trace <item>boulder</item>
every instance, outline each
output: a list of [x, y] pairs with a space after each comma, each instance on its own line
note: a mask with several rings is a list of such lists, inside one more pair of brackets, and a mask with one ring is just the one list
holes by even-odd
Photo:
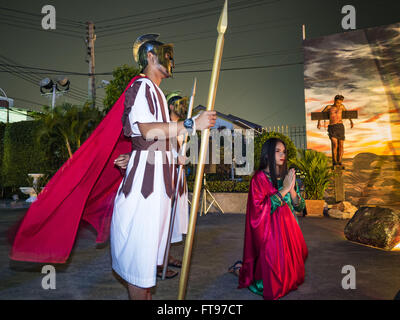
[[354, 214], [346, 212], [341, 211], [333, 208], [328, 210], [328, 216], [332, 218], [341, 219], [351, 219]]
[[341, 211], [337, 209], [332, 209], [334, 208], [330, 209], [329, 208], [328, 213], [329, 217], [339, 219], [345, 219], [344, 217], [344, 213]]
[[344, 213], [343, 215], [343, 219], [348, 219], [352, 218], [355, 213], [358, 209], [349, 202], [347, 201], [343, 201], [336, 204], [332, 205], [332, 209], [338, 210]]
[[328, 215], [333, 218], [340, 219], [351, 219], [355, 213], [358, 209], [349, 202], [347, 201], [343, 201], [336, 204], [332, 205], [330, 209], [328, 211]]
[[381, 207], [361, 207], [354, 215], [345, 226], [344, 233], [347, 239], [353, 241], [387, 250], [392, 250], [396, 245], [400, 243], [400, 211]]

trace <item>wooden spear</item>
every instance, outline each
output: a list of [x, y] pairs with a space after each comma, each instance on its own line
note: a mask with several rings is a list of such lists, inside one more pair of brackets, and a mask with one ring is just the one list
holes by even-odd
[[[167, 240], [166, 249], [164, 257], [163, 267], [162, 280], [165, 280], [168, 264], [171, 241], [174, 225], [175, 218], [176, 214], [179, 190], [180, 182], [183, 176], [183, 164], [179, 165], [177, 181], [175, 188], [175, 194], [172, 207], [171, 214], [169, 231]], [[191, 118], [196, 90], [197, 79], [195, 78], [192, 90], [192, 94], [190, 100], [188, 109], [187, 118]], [[186, 146], [188, 135], [186, 132], [183, 142], [184, 141], [182, 146], [180, 155], [185, 156], [186, 154]]]
[[[199, 162], [197, 166], [195, 181], [194, 186], [188, 231], [184, 251], [179, 287], [178, 300], [184, 300], [186, 293], [187, 283], [194, 236], [198, 208], [204, 170], [205, 159], [207, 152], [209, 140], [209, 129], [205, 129], [202, 133], [201, 143], [199, 155]], [[214, 109], [215, 100], [218, 83], [220, 69], [224, 43], [224, 34], [227, 28], [227, 19], [228, 15], [227, 8], [227, 0], [225, 0], [224, 6], [220, 16], [217, 28], [218, 34], [210, 83], [206, 109], [209, 111]]]

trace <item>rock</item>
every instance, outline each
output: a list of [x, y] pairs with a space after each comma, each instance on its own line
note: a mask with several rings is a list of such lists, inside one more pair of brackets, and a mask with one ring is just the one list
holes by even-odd
[[337, 209], [329, 209], [328, 212], [329, 217], [339, 219], [345, 219], [344, 217], [345, 213]]
[[329, 217], [339, 219], [351, 219], [354, 214], [355, 213], [344, 212], [337, 209], [329, 209], [328, 212]]
[[333, 205], [332, 206], [333, 209], [337, 209], [344, 212], [349, 213], [354, 213], [358, 210], [357, 207], [353, 206], [350, 202], [346, 201], [343, 201]]
[[[348, 219], [352, 218], [355, 213], [358, 209], [349, 202], [347, 201], [342, 201], [342, 202], [332, 205], [332, 209], [335, 210], [342, 212], [342, 218], [340, 219]], [[336, 211], [331, 214], [335, 215], [339, 215]]]
[[387, 250], [392, 250], [400, 241], [400, 211], [387, 208], [377, 207], [361, 207], [354, 215], [345, 227], [344, 232], [347, 239], [353, 241]]

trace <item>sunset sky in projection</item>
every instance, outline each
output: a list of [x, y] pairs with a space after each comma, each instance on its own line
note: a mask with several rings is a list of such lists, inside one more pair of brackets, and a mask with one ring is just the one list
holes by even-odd
[[358, 119], [353, 120], [355, 128], [351, 129], [349, 119], [343, 120], [346, 132], [345, 148], [344, 158], [352, 158], [359, 153], [368, 152], [380, 155], [385, 154], [391, 154], [388, 148], [388, 142], [398, 139], [399, 125], [399, 110], [400, 88], [399, 74], [400, 64], [400, 23], [392, 25], [348, 32], [305, 41], [304, 46], [304, 54], [305, 62], [304, 66], [307, 142], [307, 147], [323, 152], [331, 157], [331, 149], [330, 142], [327, 132], [328, 121], [321, 121], [321, 129], [317, 130], [317, 121], [311, 121], [311, 112], [320, 112], [326, 105], [332, 104], [335, 94], [342, 94], [345, 98], [343, 103], [347, 110], [358, 110]]

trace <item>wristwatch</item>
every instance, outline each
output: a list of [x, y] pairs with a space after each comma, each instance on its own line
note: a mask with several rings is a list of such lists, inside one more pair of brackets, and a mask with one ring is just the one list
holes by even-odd
[[189, 119], [184, 120], [183, 124], [185, 128], [186, 128], [189, 133], [193, 133], [193, 132], [195, 129], [195, 123], [193, 119], [191, 118], [187, 118]]

